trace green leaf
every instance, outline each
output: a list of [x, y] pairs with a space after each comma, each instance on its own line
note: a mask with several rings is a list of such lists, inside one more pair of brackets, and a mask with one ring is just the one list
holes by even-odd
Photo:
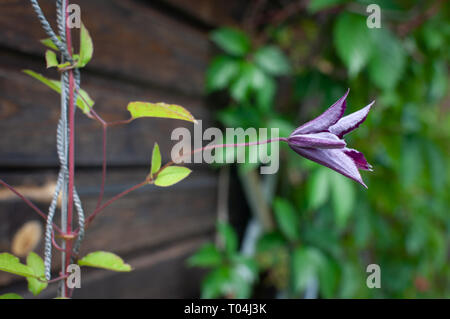
[[347, 2], [347, 0], [311, 0], [309, 3], [307, 8], [310, 13], [315, 13], [321, 10], [330, 8], [337, 5]]
[[81, 24], [80, 37], [80, 47], [79, 58], [77, 67], [83, 67], [91, 60], [93, 53], [93, 43], [88, 31], [84, 24]]
[[347, 67], [350, 76], [354, 78], [368, 62], [373, 48], [369, 29], [366, 24], [366, 18], [362, 16], [350, 13], [342, 13], [337, 19], [334, 29], [334, 44], [339, 56]]
[[320, 290], [321, 294], [324, 298], [333, 298], [335, 295], [336, 289], [338, 285], [339, 267], [335, 262], [330, 259], [324, 256], [319, 258], [318, 273]]
[[207, 267], [215, 267], [221, 265], [222, 261], [222, 255], [212, 243], [208, 243], [203, 246], [192, 256], [188, 259], [188, 263], [190, 266]]
[[232, 227], [232, 226], [227, 223], [223, 222], [219, 222], [217, 228], [218, 226], [218, 231], [223, 245], [228, 255], [232, 255], [236, 253], [238, 248], [238, 238], [236, 233]]
[[[59, 51], [59, 49], [57, 47], [50, 38], [48, 38], [40, 40], [41, 43], [51, 49], [56, 50], [54, 51]], [[58, 38], [59, 39], [60, 39], [59, 35]]]
[[155, 142], [152, 154], [151, 169], [151, 173], [152, 175], [156, 173], [161, 167], [161, 155], [158, 144], [156, 143]]
[[432, 68], [432, 76], [429, 88], [429, 95], [432, 100], [437, 102], [443, 98], [447, 94], [448, 82], [448, 75], [446, 71], [446, 62], [442, 60], [437, 60], [439, 61], [434, 61]]
[[307, 186], [308, 188], [308, 207], [313, 210], [317, 209], [323, 205], [328, 200], [329, 194], [329, 173], [327, 168], [320, 167], [313, 172], [309, 178]]
[[352, 181], [345, 177], [335, 172], [330, 172], [330, 184], [332, 196], [332, 201], [336, 224], [337, 224], [338, 228], [342, 228], [346, 226], [349, 217], [353, 211], [355, 206], [356, 198], [354, 186]]
[[128, 111], [130, 112], [133, 119], [144, 117], [150, 117], [165, 118], [178, 119], [187, 121], [197, 123], [191, 113], [181, 106], [173, 104], [160, 103], [138, 102], [130, 102], [127, 107]]
[[254, 55], [254, 62], [258, 65], [264, 70], [270, 74], [275, 75], [284, 75], [289, 73], [291, 68], [288, 60], [284, 53], [276, 46], [266, 46], [257, 50]]
[[249, 37], [241, 31], [226, 27], [213, 31], [211, 35], [211, 40], [218, 46], [226, 52], [232, 55], [239, 56], [243, 56], [249, 52], [251, 45]]
[[380, 29], [372, 29], [371, 34], [375, 44], [369, 66], [369, 75], [372, 82], [382, 89], [393, 89], [401, 78], [402, 75], [406, 66], [406, 54], [401, 42], [386, 28], [382, 28]]
[[233, 260], [231, 265], [222, 266], [210, 272], [205, 278], [202, 284], [202, 298], [216, 298], [220, 297], [243, 298], [250, 298], [252, 290], [252, 285], [256, 279], [258, 270], [257, 266], [253, 260], [240, 256], [236, 256]]
[[438, 193], [445, 190], [446, 180], [446, 175], [442, 173], [446, 171], [446, 163], [442, 154], [438, 147], [431, 141], [426, 141], [424, 148], [424, 153], [427, 154], [428, 164], [429, 173], [431, 178], [430, 179], [431, 184], [435, 192]]
[[[61, 94], [61, 85], [60, 81], [52, 80], [45, 77], [40, 74], [30, 70], [23, 70], [23, 72], [32, 77], [38, 80], [49, 87], [53, 90], [60, 94]], [[91, 99], [87, 92], [80, 88], [79, 93], [80, 97], [77, 97], [76, 105], [84, 112], [82, 113], [88, 114], [93, 106], [95, 102]]]
[[415, 139], [411, 138], [406, 138], [403, 142], [401, 156], [401, 161], [399, 164], [400, 179], [406, 189], [418, 183], [421, 174], [424, 166], [424, 160], [423, 158], [425, 154], [422, 152], [419, 141]]
[[264, 79], [259, 88], [256, 89], [256, 99], [258, 107], [263, 111], [266, 112], [270, 111], [270, 110], [273, 105], [274, 99], [276, 92], [276, 84], [274, 80], [270, 76], [264, 75]]
[[285, 238], [278, 232], [269, 232], [271, 233], [266, 233], [261, 236], [258, 240], [256, 247], [257, 252], [264, 252], [272, 250], [277, 248], [286, 246], [287, 243]]
[[24, 299], [23, 297], [15, 293], [5, 293], [7, 294], [0, 295], [0, 299]]
[[274, 201], [274, 206], [275, 218], [280, 229], [283, 234], [291, 241], [295, 241], [299, 240], [300, 236], [299, 227], [299, 217], [291, 203], [284, 199], [280, 198], [276, 198]]
[[206, 77], [206, 87], [208, 92], [224, 89], [232, 80], [235, 77], [239, 70], [239, 62], [235, 59], [231, 57], [225, 56], [218, 56], [213, 60], [208, 69]]
[[31, 253], [27, 257], [27, 266], [31, 268], [34, 272], [35, 276], [41, 280], [35, 279], [37, 278], [33, 278], [27, 277], [28, 284], [28, 288], [31, 293], [36, 296], [49, 285], [45, 280], [45, 266], [42, 258], [33, 252], [29, 252]]
[[232, 297], [240, 299], [247, 298], [251, 297], [253, 283], [257, 280], [258, 276], [258, 267], [255, 261], [251, 258], [237, 255], [232, 259], [233, 266], [231, 269], [231, 278], [229, 286], [230, 292]]
[[235, 79], [231, 85], [230, 90], [231, 95], [237, 102], [241, 102], [248, 101], [251, 92], [257, 92], [267, 87], [271, 83], [267, 83], [268, 77], [260, 68], [251, 63], [245, 61], [240, 64], [239, 72]]
[[231, 278], [231, 270], [229, 266], [222, 266], [208, 273], [202, 282], [201, 298], [217, 298], [226, 295], [231, 292], [229, 283]]
[[90, 253], [78, 261], [79, 266], [86, 266], [105, 269], [120, 272], [128, 272], [132, 270], [131, 265], [127, 264], [118, 256], [110, 252], [100, 251]]
[[35, 277], [34, 271], [28, 266], [21, 263], [20, 262], [19, 258], [11, 254], [7, 253], [3, 253], [1, 254], [0, 255], [0, 271], [8, 272], [14, 274], [21, 276], [28, 277]]
[[324, 255], [316, 248], [300, 246], [294, 250], [292, 257], [292, 279], [294, 291], [298, 293], [303, 291], [306, 287], [311, 279], [317, 278], [320, 268], [323, 263]]
[[58, 60], [55, 52], [51, 50], [46, 50], [45, 56], [46, 62], [47, 69], [48, 68], [54, 67], [58, 66]]
[[248, 97], [252, 83], [254, 66], [247, 62], [243, 62], [240, 66], [238, 74], [233, 82], [230, 87], [230, 94], [237, 102], [241, 102], [245, 101]]
[[155, 186], [165, 187], [173, 185], [179, 182], [187, 177], [191, 172], [191, 170], [185, 167], [177, 166], [169, 166], [164, 169], [158, 174], [156, 179], [154, 182]]

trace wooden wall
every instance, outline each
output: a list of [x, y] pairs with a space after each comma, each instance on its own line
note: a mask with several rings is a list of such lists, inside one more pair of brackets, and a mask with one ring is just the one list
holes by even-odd
[[[126, 104], [131, 100], [160, 101], [180, 104], [189, 109], [196, 118], [203, 120], [204, 127], [213, 124], [211, 108], [207, 106], [203, 97], [203, 79], [212, 47], [207, 38], [208, 31], [218, 23], [230, 23], [238, 1], [184, 0], [151, 1], [129, 0], [76, 0], [82, 11], [82, 19], [90, 31], [95, 46], [94, 57], [88, 67], [82, 70], [82, 86], [96, 101], [95, 109], [108, 121], [127, 118]], [[187, 268], [184, 259], [204, 242], [213, 238], [216, 214], [218, 183], [217, 172], [200, 164], [188, 179], [170, 189], [148, 186], [111, 205], [92, 225], [83, 244], [82, 253], [98, 250], [112, 251], [120, 255], [136, 269], [130, 274], [121, 274], [92, 270], [83, 272], [82, 289], [75, 291], [75, 297], [136, 298], [197, 297], [202, 271]], [[46, 37], [27, 0], [0, 0], [0, 177], [27, 195], [43, 210], [47, 211], [57, 172], [57, 159], [55, 145], [55, 132], [59, 109], [59, 96], [20, 71], [29, 68], [53, 78], [59, 77], [56, 71], [45, 70], [43, 57], [44, 49], [38, 40]], [[108, 171], [106, 196], [109, 197], [141, 180], [148, 172], [152, 147], [156, 140], [159, 144], [166, 162], [173, 142], [169, 140], [172, 129], [180, 126], [193, 127], [189, 123], [159, 119], [141, 119], [127, 126], [110, 128], [108, 136]], [[92, 211], [99, 191], [101, 156], [101, 130], [98, 124], [77, 111], [76, 122], [76, 183], [86, 211]], [[36, 214], [4, 188], [0, 188], [0, 252], [10, 251], [14, 235], [29, 221], [43, 222]], [[20, 278], [0, 273], [0, 293], [12, 291], [24, 293], [26, 286]], [[49, 21], [54, 22], [54, 0], [40, 0], [41, 5]], [[42, 297], [51, 297], [55, 289], [50, 289]], [[35, 251], [42, 255], [42, 240]]]

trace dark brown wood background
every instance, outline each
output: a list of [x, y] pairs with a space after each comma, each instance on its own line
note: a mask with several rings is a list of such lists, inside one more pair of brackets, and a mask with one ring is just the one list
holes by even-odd
[[[213, 27], [223, 23], [231, 23], [240, 1], [186, 0], [143, 1], [139, 0], [76, 0], [82, 11], [82, 19], [90, 31], [95, 47], [94, 58], [86, 69], [82, 69], [82, 86], [96, 101], [95, 109], [108, 121], [127, 118], [126, 104], [131, 100], [161, 101], [183, 105], [207, 126], [213, 124], [211, 107], [204, 100], [203, 80], [209, 57], [213, 48], [206, 37]], [[83, 271], [82, 288], [75, 292], [75, 297], [126, 298], [198, 297], [202, 271], [186, 267], [185, 259], [204, 242], [213, 238], [216, 215], [218, 181], [217, 172], [205, 166], [196, 166], [189, 179], [169, 189], [146, 187], [114, 204], [103, 213], [88, 231], [81, 254], [95, 250], [113, 251], [121, 256], [134, 267], [133, 273], [121, 274], [95, 270]], [[42, 210], [47, 211], [57, 172], [57, 160], [55, 144], [55, 132], [59, 109], [59, 96], [20, 71], [30, 69], [54, 78], [59, 74], [45, 69], [43, 57], [45, 49], [38, 41], [45, 36], [28, 0], [0, 0], [0, 177], [27, 194]], [[141, 119], [127, 126], [111, 128], [108, 134], [108, 159], [109, 167], [106, 191], [107, 198], [139, 181], [148, 173], [152, 147], [155, 141], [159, 142], [164, 159], [167, 160], [173, 142], [169, 140], [172, 129], [181, 126], [192, 127], [187, 122], [156, 119]], [[87, 213], [93, 209], [99, 191], [101, 155], [101, 130], [98, 124], [77, 111], [76, 124], [76, 183]], [[28, 221], [35, 220], [43, 223], [36, 214], [4, 188], [0, 188], [0, 252], [10, 252], [13, 235]], [[0, 292], [25, 292], [27, 287], [21, 278], [0, 273]], [[41, 5], [49, 21], [55, 22], [54, 1], [40, 0]], [[49, 289], [42, 297], [51, 297], [55, 289]], [[42, 255], [42, 241], [35, 250]]]

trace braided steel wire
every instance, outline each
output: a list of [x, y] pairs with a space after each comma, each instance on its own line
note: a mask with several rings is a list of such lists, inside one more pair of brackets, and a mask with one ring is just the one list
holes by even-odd
[[[58, 123], [56, 140], [58, 157], [60, 164], [60, 168], [55, 189], [48, 212], [44, 238], [45, 240], [44, 258], [45, 270], [45, 276], [47, 280], [51, 279], [52, 242], [53, 230], [53, 220], [56, 210], [57, 203], [59, 195], [62, 193], [61, 211], [62, 221], [63, 225], [67, 223], [67, 198], [69, 173], [68, 168], [68, 149], [69, 131], [67, 118], [68, 115], [67, 106], [69, 102], [70, 93], [69, 76], [67, 70], [61, 74], [61, 113]], [[57, 16], [57, 23], [59, 38], [54, 31], [42, 11], [37, 0], [30, 0], [32, 6], [44, 30], [62, 54], [62, 62], [69, 62], [73, 65], [73, 60], [67, 48], [65, 27], [66, 13], [66, 0], [56, 0]], [[73, 192], [74, 205], [77, 213], [78, 225], [78, 235], [73, 246], [73, 255], [78, 256], [80, 246], [84, 236], [84, 230], [85, 219], [81, 201], [74, 185]], [[80, 72], [76, 67], [73, 71], [75, 86], [73, 96], [73, 104], [76, 105], [77, 97], [80, 86]], [[63, 251], [62, 255], [63, 261], [66, 255]], [[70, 261], [73, 262], [73, 256]], [[73, 108], [75, 113], [76, 107]]]

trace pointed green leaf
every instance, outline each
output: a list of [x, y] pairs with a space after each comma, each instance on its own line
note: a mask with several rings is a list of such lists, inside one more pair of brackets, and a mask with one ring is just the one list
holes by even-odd
[[265, 75], [262, 82], [260, 87], [256, 88], [256, 101], [259, 108], [264, 112], [269, 112], [271, 108], [273, 105], [276, 92], [276, 84], [273, 78], [270, 76]]
[[105, 269], [120, 272], [128, 272], [132, 270], [131, 265], [127, 264], [118, 256], [110, 252], [100, 251], [90, 253], [78, 261], [79, 266], [86, 266]]
[[213, 244], [208, 243], [203, 246], [193, 255], [187, 261], [190, 266], [207, 267], [214, 267], [219, 266], [222, 262], [222, 255]]
[[65, 68], [70, 66], [71, 64], [70, 62], [67, 62], [59, 64], [56, 66], [60, 69]]
[[349, 13], [344, 13], [339, 15], [334, 28], [334, 44], [339, 56], [347, 67], [350, 76], [356, 76], [368, 62], [373, 49], [369, 29], [366, 24], [366, 18], [357, 14]]
[[[48, 38], [40, 40], [41, 43], [51, 49], [56, 50], [54, 51], [59, 51], [59, 49], [57, 47], [50, 38]], [[59, 39], [60, 39], [59, 35], [58, 38]]]
[[[38, 80], [49, 87], [53, 90], [60, 94], [61, 92], [61, 85], [60, 81], [52, 80], [49, 79], [40, 74], [30, 70], [23, 70], [23, 72]], [[91, 99], [87, 92], [80, 88], [79, 93], [80, 96], [77, 99], [76, 105], [84, 112], [82, 113], [88, 114], [93, 106], [95, 102]]]
[[173, 185], [179, 182], [188, 176], [191, 172], [191, 170], [185, 167], [177, 166], [169, 166], [162, 170], [158, 175], [154, 183], [156, 185], [161, 187], [165, 187]]
[[261, 88], [264, 84], [264, 72], [253, 64], [246, 61], [240, 63], [239, 72], [230, 87], [230, 91], [231, 95], [236, 101], [241, 102], [248, 100], [251, 89], [257, 89]]
[[27, 277], [28, 284], [28, 288], [31, 293], [36, 296], [44, 289], [48, 286], [48, 282], [42, 282], [45, 281], [45, 267], [42, 258], [33, 252], [29, 252], [31, 253], [27, 257], [27, 266], [33, 270], [36, 277], [42, 280], [35, 279], [37, 278], [33, 278]]
[[249, 37], [241, 31], [226, 27], [225, 28], [221, 28], [212, 32], [211, 37], [212, 41], [218, 46], [226, 52], [232, 55], [239, 56], [243, 56], [249, 52], [251, 45]]
[[4, 253], [0, 254], [0, 271], [4, 271], [7, 272], [21, 276], [28, 277], [35, 277], [34, 271], [29, 267], [28, 266], [21, 263], [20, 262], [19, 258], [11, 254], [7, 253]]
[[183, 120], [196, 123], [196, 121], [190, 112], [184, 108], [178, 105], [173, 104], [159, 103], [137, 102], [130, 102], [127, 107], [128, 111], [130, 112], [133, 119], [144, 117], [170, 118]]
[[207, 71], [206, 80], [206, 87], [208, 92], [224, 89], [233, 79], [237, 74], [239, 70], [239, 62], [234, 58], [227, 56], [222, 55], [215, 58], [211, 63]]
[[279, 48], [275, 46], [266, 46], [257, 50], [254, 55], [254, 59], [257, 64], [268, 73], [272, 75], [284, 75], [289, 73], [291, 67], [287, 58], [283, 52]]
[[151, 172], [152, 176], [154, 174], [160, 169], [161, 165], [161, 156], [158, 144], [156, 142], [153, 149], [152, 157], [151, 168]]
[[93, 43], [88, 31], [84, 24], [81, 24], [80, 39], [80, 50], [79, 54], [78, 67], [83, 67], [91, 60], [93, 53]]
[[23, 297], [15, 293], [5, 293], [7, 294], [0, 295], [0, 299], [24, 299]]
[[294, 241], [299, 240], [300, 236], [299, 227], [299, 219], [294, 207], [293, 207], [291, 203], [281, 198], [276, 198], [274, 202], [274, 207], [275, 217], [280, 230], [290, 241]]
[[34, 78], [38, 80], [49, 87], [53, 90], [59, 93], [61, 93], [61, 86], [60, 82], [55, 80], [51, 80], [47, 78], [42, 75], [31, 70], [23, 70], [23, 72]]
[[232, 255], [236, 253], [238, 248], [238, 238], [236, 233], [232, 226], [227, 223], [223, 222], [219, 222], [218, 225], [218, 231], [226, 252], [230, 255]]
[[301, 292], [306, 288], [308, 284], [311, 279], [316, 279], [324, 261], [324, 257], [323, 253], [319, 250], [315, 248], [311, 247], [300, 246], [295, 249], [292, 256], [292, 274], [293, 288], [297, 293]]
[[307, 188], [308, 186], [308, 203], [309, 208], [314, 210], [322, 206], [327, 200], [329, 196], [329, 177], [330, 175], [327, 168], [323, 168], [321, 167], [314, 171], [308, 180]]
[[47, 68], [49, 68], [58, 66], [58, 60], [55, 52], [51, 50], [46, 50], [45, 56]]
[[330, 185], [332, 196], [332, 201], [335, 218], [336, 223], [339, 228], [345, 227], [347, 223], [348, 219], [353, 211], [355, 206], [356, 198], [354, 186], [353, 182], [345, 177], [335, 172], [330, 171]]
[[206, 275], [202, 282], [201, 298], [217, 298], [222, 297], [230, 292], [231, 270], [229, 265], [223, 265], [213, 270]]
[[375, 44], [372, 57], [369, 63], [369, 76], [372, 82], [382, 89], [394, 89], [399, 80], [400, 80], [406, 66], [406, 53], [402, 45], [401, 41], [386, 28], [374, 29], [370, 31]]

